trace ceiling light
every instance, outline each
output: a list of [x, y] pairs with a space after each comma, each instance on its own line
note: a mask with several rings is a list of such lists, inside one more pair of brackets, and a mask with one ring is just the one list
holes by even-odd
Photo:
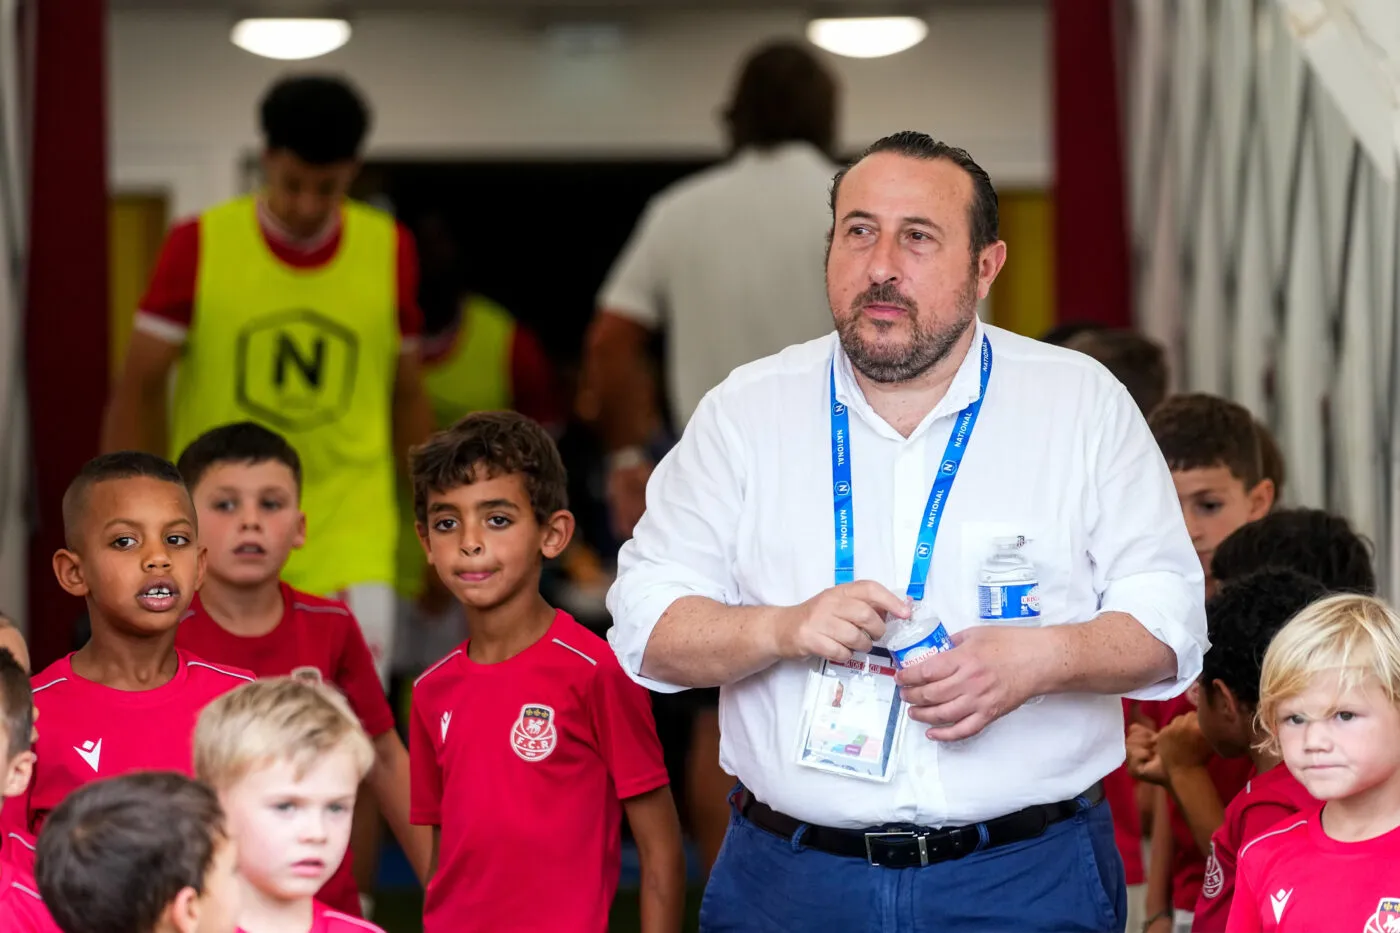
[[284, 60], [296, 60], [313, 58], [324, 55], [344, 45], [351, 36], [351, 25], [343, 19], [315, 18], [253, 18], [239, 21], [232, 29], [231, 41], [244, 50], [263, 57]]
[[866, 17], [814, 19], [808, 23], [806, 35], [810, 42], [829, 52], [847, 57], [872, 58], [892, 55], [913, 47], [925, 38], [929, 27], [922, 19], [910, 16]]

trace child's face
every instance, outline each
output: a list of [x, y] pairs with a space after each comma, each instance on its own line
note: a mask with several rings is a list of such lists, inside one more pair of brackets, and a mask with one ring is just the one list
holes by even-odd
[[1197, 720], [1203, 735], [1218, 754], [1228, 758], [1239, 757], [1248, 754], [1253, 736], [1253, 708], [1245, 706], [1217, 680], [1211, 688], [1198, 681], [1193, 687], [1193, 697], [1197, 710]]
[[427, 527], [419, 526], [418, 531], [429, 560], [448, 589], [466, 606], [482, 611], [503, 604], [523, 586], [536, 586], [541, 556], [552, 559], [562, 552], [573, 532], [573, 517], [566, 511], [557, 512], [542, 526], [535, 517], [522, 475], [510, 474], [481, 480], [427, 496]]
[[1208, 586], [1212, 583], [1210, 563], [1216, 549], [1223, 540], [1243, 525], [1264, 517], [1273, 504], [1273, 481], [1263, 480], [1251, 490], [1224, 465], [1171, 471], [1187, 528], [1206, 577]]
[[354, 804], [360, 777], [353, 755], [348, 750], [338, 749], [315, 760], [301, 776], [292, 762], [284, 759], [254, 770], [220, 795], [233, 837], [239, 844], [240, 857], [239, 870], [246, 882], [266, 896], [286, 900], [313, 897], [341, 865], [349, 842]]
[[192, 933], [234, 933], [238, 928], [238, 919], [241, 907], [241, 888], [238, 881], [238, 846], [230, 840], [223, 840], [215, 851], [213, 862], [206, 875], [203, 892], [197, 899], [197, 917]]
[[1332, 673], [1314, 678], [1306, 691], [1279, 704], [1277, 730], [1286, 766], [1313, 796], [1324, 801], [1352, 798], [1382, 786], [1393, 787], [1400, 778], [1400, 711], [1389, 701], [1379, 683], [1369, 679], [1362, 685], [1341, 692], [1339, 675]]
[[[9, 739], [9, 731], [5, 724], [4, 720], [0, 717], [0, 753], [9, 758], [0, 771], [0, 808], [8, 799], [22, 797], [28, 789], [32, 775], [36, 756], [32, 751], [28, 750], [18, 753], [12, 757], [8, 757]], [[23, 801], [19, 801], [17, 805], [23, 807]]]
[[154, 634], [174, 629], [202, 581], [205, 559], [197, 539], [195, 513], [184, 487], [147, 476], [98, 482], [89, 491], [76, 549], [56, 552], [53, 565], [60, 583], [69, 594], [87, 598], [94, 619], [133, 633]]
[[208, 469], [192, 493], [199, 520], [200, 539], [207, 552], [207, 572], [210, 578], [234, 586], [257, 586], [278, 578], [291, 550], [305, 544], [306, 520], [298, 505], [298, 487], [292, 470], [280, 462], [272, 460], [257, 463], [233, 462], [217, 464]]

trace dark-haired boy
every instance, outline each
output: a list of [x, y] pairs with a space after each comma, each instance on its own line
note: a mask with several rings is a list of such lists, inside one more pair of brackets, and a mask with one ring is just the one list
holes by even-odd
[[206, 786], [175, 772], [151, 771], [95, 782], [75, 792], [55, 810], [40, 840], [36, 874], [39, 887], [62, 933], [235, 933], [239, 903], [236, 845], [229, 838], [217, 796]]
[[[1259, 747], [1262, 736], [1255, 724], [1262, 660], [1273, 636], [1296, 614], [1328, 593], [1321, 583], [1291, 570], [1271, 569], [1249, 574], [1224, 585], [1207, 606], [1211, 643], [1196, 687], [1197, 711], [1182, 717], [1158, 734], [1157, 749], [1170, 789], [1197, 841], [1209, 854], [1191, 929], [1197, 933], [1224, 933], [1233, 891], [1237, 855], [1242, 846], [1286, 817], [1312, 803], [1312, 798], [1286, 767], [1278, 767], [1282, 758]], [[1250, 762], [1254, 770], [1248, 783], [1231, 801], [1220, 798], [1206, 768], [1213, 755]]]
[[[387, 677], [394, 621], [398, 518], [394, 487], [395, 465], [432, 430], [432, 414], [420, 380], [418, 265], [411, 235], [388, 214], [348, 198], [370, 123], [369, 109], [358, 90], [337, 76], [300, 74], [277, 80], [261, 101], [263, 189], [255, 195], [235, 198], [171, 229], [139, 310], [123, 368], [104, 424], [104, 449], [134, 448], [174, 457], [199, 435], [216, 426], [251, 419], [283, 433], [302, 457], [304, 505], [313, 532], [308, 545], [293, 556], [284, 572], [289, 583], [302, 591], [346, 600], [363, 629], [383, 682]], [[168, 376], [179, 360], [173, 394]]]
[[[367, 782], [419, 877], [427, 875], [431, 835], [409, 823], [409, 766], [407, 754], [356, 619], [344, 603], [299, 592], [279, 579], [290, 554], [306, 539], [306, 518], [300, 508], [301, 465], [297, 453], [282, 436], [249, 421], [218, 427], [198, 437], [181, 455], [178, 466], [194, 501], [207, 557], [204, 583], [179, 627], [176, 644], [196, 657], [249, 670], [259, 677], [303, 676], [335, 686], [346, 698], [375, 746], [375, 762]], [[360, 917], [362, 908], [350, 858], [345, 859], [317, 898], [342, 913]]]
[[1348, 592], [1371, 595], [1376, 592], [1377, 582], [1370, 545], [1354, 531], [1346, 518], [1320, 509], [1279, 509], [1236, 530], [1219, 545], [1212, 560], [1212, 575], [1223, 583], [1266, 568], [1291, 569], [1316, 579], [1330, 592]]
[[[16, 800], [21, 805], [31, 777], [35, 757], [31, 749], [33, 722], [32, 698], [28, 672], [8, 649], [0, 648], [0, 749], [4, 750], [3, 767], [0, 771], [0, 809], [9, 800]], [[0, 848], [0, 930], [22, 933], [46, 933], [56, 929], [32, 878], [32, 851], [17, 839], [12, 842], [8, 837]]]
[[[575, 522], [567, 510], [565, 471], [554, 443], [538, 424], [511, 412], [473, 414], [412, 452], [416, 527], [429, 561], [466, 611], [469, 640], [421, 676], [414, 687], [410, 732], [413, 821], [435, 827], [435, 864], [424, 907], [424, 933], [459, 931], [465, 917], [479, 930], [604, 931], [619, 877], [620, 818], [625, 812], [641, 856], [642, 930], [648, 933], [679, 930], [684, 897], [684, 864], [677, 818], [646, 692], [624, 674], [606, 643], [544, 600], [538, 589], [543, 560], [556, 557], [568, 544]], [[548, 878], [548, 893], [525, 904], [500, 895], [526, 877]]]
[[85, 465], [64, 494], [65, 547], [54, 554], [53, 565], [59, 583], [68, 593], [85, 599], [93, 627], [89, 643], [32, 678], [34, 702], [41, 724], [35, 747], [37, 758], [26, 808], [6, 811], [3, 822], [37, 832], [49, 813], [75, 789], [89, 782], [138, 770], [192, 771], [192, 736], [197, 715], [209, 700], [253, 678], [248, 672], [205, 662], [175, 648], [176, 627], [202, 581], [204, 561], [198, 541], [196, 513], [179, 473], [171, 463], [147, 453], [123, 452], [99, 456]]

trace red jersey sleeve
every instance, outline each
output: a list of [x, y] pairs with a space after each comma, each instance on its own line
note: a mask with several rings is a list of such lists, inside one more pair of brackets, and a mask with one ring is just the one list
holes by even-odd
[[667, 785], [668, 779], [652, 712], [650, 694], [626, 675], [609, 652], [600, 663], [592, 683], [591, 714], [593, 729], [600, 752], [611, 775], [619, 798], [625, 800]]
[[345, 696], [371, 738], [376, 738], [394, 729], [394, 718], [373, 663], [372, 656], [356, 619], [351, 615], [344, 618], [346, 623], [342, 649], [334, 675], [335, 684]]
[[415, 241], [410, 231], [402, 224], [396, 224], [397, 237], [396, 252], [398, 321], [401, 338], [420, 338], [423, 328], [423, 315], [418, 303], [419, 267]]
[[139, 311], [183, 330], [190, 326], [195, 296], [199, 251], [199, 222], [196, 218], [176, 224], [169, 232], [164, 242], [148, 287], [140, 302]]
[[510, 360], [513, 404], [516, 411], [547, 427], [562, 427], [567, 417], [557, 389], [552, 366], [537, 337], [528, 329], [517, 325], [514, 331]]
[[1246, 863], [1241, 863], [1236, 877], [1234, 894], [1225, 928], [1228, 933], [1262, 933], [1263, 928], [1261, 911], [1263, 906], [1250, 881]]
[[1241, 816], [1239, 834], [1236, 843], [1238, 847], [1242, 847], [1277, 826], [1282, 822], [1298, 813], [1298, 808], [1280, 801], [1264, 800], [1245, 809]]
[[415, 695], [410, 717], [409, 738], [410, 772], [410, 822], [416, 825], [440, 826], [442, 805], [442, 776], [432, 730], [424, 717], [432, 715], [431, 711], [424, 709]]

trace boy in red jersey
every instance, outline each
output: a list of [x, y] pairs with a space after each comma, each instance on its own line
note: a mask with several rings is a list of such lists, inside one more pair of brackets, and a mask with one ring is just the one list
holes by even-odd
[[[0, 647], [0, 749], [4, 749], [4, 761], [0, 776], [0, 807], [9, 799], [18, 799], [21, 804], [31, 776], [34, 760], [31, 744], [33, 709], [28, 673], [9, 650]], [[7, 840], [0, 848], [0, 930], [28, 933], [49, 933], [57, 930], [37, 891], [37, 884], [32, 877], [32, 849]]]
[[290, 678], [276, 678], [245, 685], [213, 701], [200, 716], [195, 736], [196, 775], [216, 790], [227, 818], [228, 831], [238, 848], [238, 871], [241, 893], [238, 926], [241, 933], [355, 933], [382, 930], [354, 916], [333, 910], [314, 899], [343, 860], [349, 843], [356, 790], [375, 759], [372, 744], [347, 704], [331, 688]]
[[[23, 781], [13, 792], [4, 791], [0, 784], [0, 795], [18, 798], [16, 806], [21, 813], [12, 815], [0, 831], [0, 863], [9, 863], [19, 869], [22, 874], [33, 875], [36, 838], [22, 825], [23, 821], [12, 817], [22, 814], [25, 803], [23, 799], [32, 776], [33, 762], [32, 747], [37, 734], [34, 725], [32, 690], [29, 685], [30, 661], [26, 642], [22, 633], [7, 616], [0, 615], [0, 649], [8, 651], [23, 673], [25, 694], [30, 697], [31, 711], [29, 715], [29, 739], [22, 750], [28, 754], [25, 758]], [[15, 778], [18, 758], [12, 757], [8, 770], [9, 780]], [[13, 715], [7, 708], [6, 716]]]
[[[1289, 570], [1265, 570], [1225, 583], [1207, 606], [1211, 642], [1196, 689], [1198, 712], [1188, 714], [1158, 735], [1157, 749], [1173, 795], [1197, 840], [1206, 841], [1208, 856], [1193, 921], [1192, 933], [1223, 933], [1233, 896], [1238, 852], [1248, 842], [1313, 801], [1306, 791], [1280, 763], [1279, 756], [1257, 747], [1261, 737], [1255, 725], [1261, 660], [1272, 638], [1291, 617], [1328, 593], [1318, 581]], [[1249, 760], [1254, 771], [1245, 787], [1231, 800], [1221, 801], [1205, 767], [1213, 752], [1224, 758]]]
[[1271, 751], [1280, 752], [1288, 769], [1318, 802], [1245, 845], [1240, 852], [1235, 892], [1226, 931], [1358, 931], [1382, 933], [1400, 929], [1400, 704], [1400, 616], [1375, 597], [1346, 594], [1317, 601], [1290, 621], [1271, 642], [1262, 666], [1259, 719]]
[[63, 933], [235, 933], [239, 893], [235, 874], [236, 848], [225, 830], [223, 813], [212, 789], [173, 771], [138, 772], [91, 783], [75, 791], [53, 812], [40, 839], [37, 863], [39, 892], [53, 908], [54, 919]]
[[[194, 500], [207, 557], [205, 581], [177, 631], [176, 646], [208, 661], [245, 668], [262, 677], [294, 675], [322, 681], [341, 690], [375, 745], [375, 761], [367, 783], [420, 879], [426, 877], [431, 851], [431, 832], [409, 823], [409, 760], [359, 625], [346, 604], [297, 591], [279, 579], [289, 554], [306, 540], [306, 518], [299, 508], [301, 468], [297, 452], [279, 435], [250, 421], [218, 427], [197, 438], [180, 456], [178, 466]], [[362, 912], [351, 859], [344, 860], [318, 897], [336, 910], [358, 916]]]
[[35, 747], [37, 758], [26, 811], [15, 808], [19, 825], [37, 833], [45, 818], [70, 792], [88, 782], [140, 770], [191, 771], [191, 742], [196, 716], [211, 699], [254, 677], [246, 671], [206, 663], [174, 647], [176, 627], [202, 580], [204, 560], [197, 538], [197, 518], [182, 479], [172, 464], [149, 453], [123, 452], [99, 456], [85, 465], [64, 496], [66, 546], [52, 560], [59, 584], [69, 593], [86, 599], [93, 634], [87, 644], [32, 678], [34, 700], [42, 725]]
[[[566, 474], [554, 443], [539, 425], [515, 413], [489, 412], [469, 416], [413, 451], [412, 466], [417, 532], [443, 583], [466, 608], [469, 640], [420, 677], [414, 688], [410, 733], [413, 820], [435, 828], [435, 871], [426, 891], [424, 933], [472, 931], [568, 931], [603, 933], [620, 872], [620, 818], [625, 811], [640, 853], [643, 933], [679, 931], [684, 898], [684, 864], [677, 818], [646, 691], [627, 678], [604, 641], [544, 601], [538, 590], [543, 560], [561, 554], [573, 533], [574, 518], [566, 509]], [[502, 894], [518, 888], [522, 878], [548, 879], [539, 896], [526, 900]]]

